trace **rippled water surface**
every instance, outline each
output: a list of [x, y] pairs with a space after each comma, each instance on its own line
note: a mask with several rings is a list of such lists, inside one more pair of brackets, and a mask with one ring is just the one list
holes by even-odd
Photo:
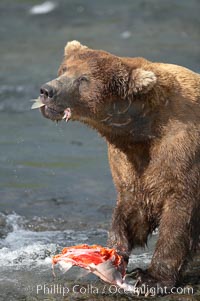
[[[109, 299], [124, 300], [129, 297], [118, 294], [102, 294], [103, 283], [92, 277], [76, 280], [77, 274], [76, 270], [64, 275], [58, 271], [56, 280], [52, 277], [51, 256], [60, 251], [64, 246], [82, 243], [105, 245], [113, 208], [116, 196], [109, 169], [105, 142], [92, 130], [78, 123], [54, 123], [41, 117], [37, 110], [30, 111], [31, 99], [36, 98], [41, 84], [55, 77], [62, 58], [64, 45], [68, 41], [76, 39], [94, 48], [100, 48], [124, 56], [143, 56], [151, 60], [180, 64], [200, 72], [200, 21], [199, 16], [200, 4], [198, 0], [185, 1], [129, 0], [124, 1], [104, 0], [100, 1], [82, 0], [56, 0], [44, 2], [38, 0], [0, 0], [0, 54], [1, 58], [0, 73], [0, 220], [0, 300], [84, 300], [105, 300]], [[64, 298], [57, 292], [47, 295], [37, 291], [37, 285], [66, 285], [72, 288], [75, 283], [87, 285], [91, 283], [100, 287], [100, 293], [95, 295], [89, 291], [85, 294], [70, 294]], [[153, 235], [147, 249], [134, 251], [130, 261], [130, 267], [147, 266], [150, 261], [157, 235]], [[179, 296], [165, 297], [169, 300], [199, 300], [199, 284], [198, 280], [199, 262], [198, 257], [192, 267], [186, 282], [195, 287], [195, 296]]]

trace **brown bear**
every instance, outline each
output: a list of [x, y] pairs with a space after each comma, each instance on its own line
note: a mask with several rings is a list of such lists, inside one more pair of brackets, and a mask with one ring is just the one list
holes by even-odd
[[185, 264], [198, 245], [200, 232], [200, 75], [183, 67], [171, 64], [155, 63], [139, 57], [131, 58], [118, 57], [102, 50], [93, 50], [73, 40], [65, 46], [64, 59], [59, 69], [57, 78], [49, 82], [41, 87], [40, 98], [44, 105], [40, 110], [45, 117], [58, 121], [63, 119], [80, 121], [97, 130], [106, 140], [108, 147], [108, 155], [113, 178], [118, 194], [117, 204], [114, 211], [109, 239], [109, 245], [116, 248], [127, 259], [133, 248], [145, 245], [150, 234], [159, 226], [159, 236], [151, 263], [148, 269], [144, 271], [137, 269], [135, 274], [138, 278], [137, 285], [145, 284], [152, 287], [159, 286], [166, 286], [170, 288], [178, 283]]

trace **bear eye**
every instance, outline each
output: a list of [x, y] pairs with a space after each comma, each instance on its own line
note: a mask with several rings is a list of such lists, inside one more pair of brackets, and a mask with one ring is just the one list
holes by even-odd
[[58, 76], [60, 76], [64, 74], [67, 70], [67, 67], [65, 66], [61, 66], [58, 71]]
[[61, 71], [63, 72], [61, 73], [65, 73], [67, 71], [67, 67], [63, 67]]
[[80, 76], [78, 79], [77, 79], [79, 83], [84, 82], [89, 82], [89, 80], [87, 76], [85, 75]]

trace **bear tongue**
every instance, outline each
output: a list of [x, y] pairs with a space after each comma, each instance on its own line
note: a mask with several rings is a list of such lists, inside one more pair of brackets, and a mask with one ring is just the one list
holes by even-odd
[[64, 110], [64, 114], [62, 118], [63, 119], [67, 122], [68, 122], [68, 121], [71, 117], [71, 110], [72, 109], [68, 108]]

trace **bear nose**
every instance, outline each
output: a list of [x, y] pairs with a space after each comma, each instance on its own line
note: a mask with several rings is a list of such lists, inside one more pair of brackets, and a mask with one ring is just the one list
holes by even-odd
[[46, 98], [48, 97], [51, 98], [54, 96], [55, 92], [54, 88], [46, 84], [44, 85], [40, 88], [40, 95]]

